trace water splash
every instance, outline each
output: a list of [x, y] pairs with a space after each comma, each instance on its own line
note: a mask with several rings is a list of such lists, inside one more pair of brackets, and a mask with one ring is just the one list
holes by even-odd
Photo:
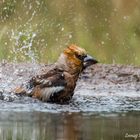
[[28, 30], [19, 31], [11, 30], [11, 37], [10, 39], [12, 43], [13, 41], [13, 44], [11, 52], [14, 56], [14, 61], [16, 61], [16, 63], [19, 59], [19, 57], [23, 59], [21, 60], [26, 60], [26, 57], [30, 59], [32, 63], [35, 63], [37, 59], [37, 55], [36, 57], [33, 46], [33, 42], [36, 36], [36, 33], [31, 30], [26, 31]]

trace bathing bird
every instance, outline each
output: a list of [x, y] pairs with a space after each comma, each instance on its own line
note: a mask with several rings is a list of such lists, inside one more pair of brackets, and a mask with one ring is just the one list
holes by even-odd
[[29, 95], [32, 97], [33, 97], [45, 102], [59, 103], [61, 104], [66, 103], [71, 100], [72, 96], [73, 96], [75, 87], [76, 87], [76, 83], [80, 74], [83, 70], [89, 66], [97, 63], [98, 61], [94, 58], [87, 54], [87, 52], [82, 48], [76, 45], [72, 44], [65, 48], [63, 52], [58, 59], [57, 62], [50, 66], [50, 68], [48, 69], [42, 74], [37, 75], [32, 77], [29, 81], [27, 85], [27, 89], [25, 90], [17, 89], [16, 88], [15, 93], [23, 93], [29, 91], [27, 90], [31, 91]]

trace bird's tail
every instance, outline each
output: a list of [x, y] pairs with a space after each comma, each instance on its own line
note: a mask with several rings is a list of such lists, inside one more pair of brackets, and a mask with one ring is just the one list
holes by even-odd
[[17, 95], [21, 95], [30, 96], [31, 98], [32, 94], [32, 88], [29, 88], [29, 86], [21, 86], [17, 87], [11, 92]]

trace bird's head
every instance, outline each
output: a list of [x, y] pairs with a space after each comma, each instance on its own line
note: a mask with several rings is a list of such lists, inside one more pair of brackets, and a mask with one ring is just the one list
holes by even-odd
[[69, 46], [65, 49], [64, 50], [63, 54], [60, 56], [60, 60], [63, 61], [63, 65], [65, 63], [68, 67], [74, 71], [77, 71], [78, 72], [84, 69], [93, 64], [96, 64], [98, 61], [86, 53], [88, 52], [84, 51], [86, 50], [75, 45], [71, 45]]

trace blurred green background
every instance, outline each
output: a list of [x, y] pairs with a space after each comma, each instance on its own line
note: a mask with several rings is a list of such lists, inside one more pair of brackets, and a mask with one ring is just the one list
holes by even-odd
[[78, 45], [86, 49], [90, 54], [94, 56], [102, 63], [115, 63], [140, 65], [140, 54], [139, 56], [140, 48], [140, 0], [33, 0], [1, 0], [0, 3], [0, 61], [5, 59], [13, 62], [30, 61], [35, 62], [50, 63], [55, 61], [63, 49], [69, 44], [73, 43]]

